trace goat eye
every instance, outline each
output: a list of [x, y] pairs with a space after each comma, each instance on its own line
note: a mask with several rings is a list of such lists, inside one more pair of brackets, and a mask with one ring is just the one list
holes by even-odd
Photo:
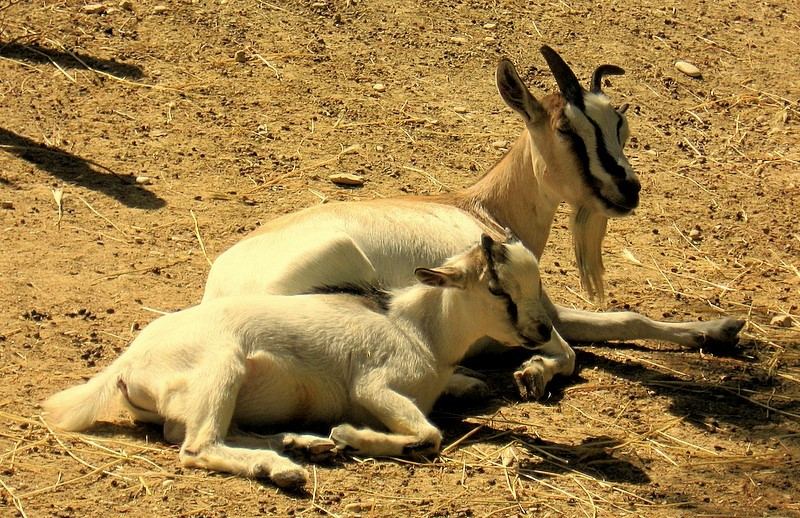
[[491, 282], [488, 287], [490, 293], [495, 296], [503, 296], [506, 294], [505, 293], [502, 288], [499, 287], [496, 283], [492, 282]]

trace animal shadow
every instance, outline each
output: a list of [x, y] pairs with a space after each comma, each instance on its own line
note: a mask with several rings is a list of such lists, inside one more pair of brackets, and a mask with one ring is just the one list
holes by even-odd
[[0, 56], [32, 63], [54, 64], [62, 69], [77, 68], [89, 68], [108, 73], [115, 76], [136, 79], [140, 78], [144, 75], [141, 68], [134, 65], [118, 62], [112, 59], [102, 59], [78, 52], [71, 52], [61, 51], [41, 46], [35, 43], [25, 44], [12, 42], [0, 45]]
[[119, 175], [110, 169], [89, 159], [55, 148], [41, 144], [27, 137], [17, 134], [0, 127], [0, 149], [5, 151], [41, 169], [66, 182], [101, 192], [118, 200], [126, 206], [145, 209], [156, 209], [167, 205], [163, 199], [135, 184], [134, 179], [128, 175]]

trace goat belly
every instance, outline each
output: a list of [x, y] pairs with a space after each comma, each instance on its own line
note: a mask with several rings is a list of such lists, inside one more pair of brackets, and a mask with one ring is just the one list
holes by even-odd
[[233, 421], [246, 425], [270, 425], [284, 423], [331, 423], [340, 420], [344, 412], [347, 399], [343, 386], [321, 369], [314, 366], [302, 365], [266, 352], [259, 352], [247, 359], [245, 379], [239, 391]]

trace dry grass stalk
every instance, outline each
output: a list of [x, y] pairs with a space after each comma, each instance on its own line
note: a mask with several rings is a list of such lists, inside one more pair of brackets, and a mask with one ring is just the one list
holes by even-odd
[[194, 211], [190, 209], [190, 214], [194, 224], [194, 234], [197, 239], [200, 246], [202, 252], [209, 266], [211, 266], [212, 262], [208, 256], [203, 240], [201, 236], [199, 228], [198, 221], [194, 212]]
[[79, 195], [77, 195], [78, 199], [82, 201], [93, 213], [102, 219], [110, 225], [121, 234], [125, 237], [126, 241], [130, 237], [109, 219], [96, 210], [89, 202]]
[[11, 499], [14, 506], [23, 518], [27, 518], [27, 515], [24, 509], [20, 500], [16, 494], [14, 490], [5, 483], [1, 477], [0, 480], [0, 484], [3, 488], [9, 495]]

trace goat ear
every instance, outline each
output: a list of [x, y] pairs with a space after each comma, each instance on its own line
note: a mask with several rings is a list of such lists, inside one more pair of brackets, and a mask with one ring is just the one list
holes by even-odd
[[416, 268], [414, 272], [417, 279], [422, 283], [429, 286], [440, 287], [452, 287], [461, 289], [465, 288], [463, 272], [453, 267], [442, 267], [433, 269], [425, 268]]
[[481, 247], [490, 265], [493, 263], [505, 263], [507, 260], [507, 253], [505, 248], [502, 243], [499, 243], [487, 234], [481, 234]]
[[513, 64], [510, 60], [504, 58], [499, 62], [496, 72], [496, 82], [499, 93], [506, 104], [522, 116], [526, 123], [536, 123], [542, 120], [545, 112], [542, 106], [531, 94], [526, 86], [520, 78]]

